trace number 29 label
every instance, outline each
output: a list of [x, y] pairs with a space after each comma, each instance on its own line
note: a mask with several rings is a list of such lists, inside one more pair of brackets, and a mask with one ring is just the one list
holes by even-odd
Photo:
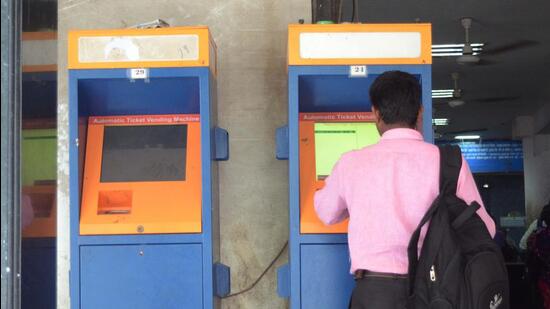
[[131, 69], [130, 72], [130, 78], [133, 79], [146, 79], [149, 77], [149, 73], [148, 69], [144, 68], [138, 68], [134, 69]]

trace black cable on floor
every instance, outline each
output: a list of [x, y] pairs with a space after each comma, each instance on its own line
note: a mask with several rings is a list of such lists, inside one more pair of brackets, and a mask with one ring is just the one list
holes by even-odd
[[232, 293], [222, 298], [228, 298], [233, 297], [238, 295], [243, 294], [253, 289], [257, 284], [265, 275], [271, 268], [284, 252], [288, 245], [288, 241], [286, 241], [284, 245], [279, 252], [266, 268], [263, 271], [260, 275], [251, 285], [244, 289], [238, 292]]

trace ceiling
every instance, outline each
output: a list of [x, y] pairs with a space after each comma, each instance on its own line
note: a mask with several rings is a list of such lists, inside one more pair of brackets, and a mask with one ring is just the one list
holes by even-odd
[[[467, 104], [456, 108], [449, 107], [446, 99], [434, 99], [434, 117], [450, 118], [450, 126], [436, 128], [438, 133], [443, 134], [443, 138], [453, 138], [452, 132], [469, 132], [480, 129], [483, 139], [499, 139], [510, 138], [513, 119], [519, 115], [533, 114], [542, 104], [550, 102], [550, 1], [546, 0], [523, 1], [519, 0], [492, 0], [476, 1], [472, 0], [456, 1], [452, 0], [426, 1], [385, 0], [383, 1], [359, 1], [359, 20], [366, 23], [423, 22], [432, 23], [433, 44], [458, 43], [464, 42], [464, 30], [459, 22], [462, 17], [472, 17], [473, 22], [470, 34], [471, 42], [479, 42], [486, 43], [486, 48], [507, 44], [519, 40], [533, 40], [539, 44], [526, 48], [512, 51], [495, 56], [481, 58], [495, 63], [490, 65], [476, 66], [461, 66], [456, 63], [456, 58], [434, 58], [432, 70], [433, 89], [448, 89], [453, 88], [451, 73], [456, 72], [460, 73], [459, 87], [463, 89], [463, 97]], [[489, 98], [491, 97], [516, 97], [516, 100], [496, 100], [492, 102], [476, 102], [474, 98]], [[351, 16], [352, 0], [345, 0], [344, 18]]]

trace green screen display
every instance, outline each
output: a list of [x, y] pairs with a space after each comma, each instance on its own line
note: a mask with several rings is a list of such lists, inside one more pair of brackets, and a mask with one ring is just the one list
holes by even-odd
[[22, 185], [27, 186], [41, 184], [54, 184], [57, 177], [57, 141], [56, 137], [57, 133], [56, 129], [28, 129], [22, 130], [21, 151], [21, 169]]
[[374, 123], [315, 123], [314, 129], [315, 143], [315, 155], [316, 175], [318, 180], [322, 180], [330, 174], [334, 165], [344, 153], [361, 148], [376, 143], [380, 138], [379, 133]]

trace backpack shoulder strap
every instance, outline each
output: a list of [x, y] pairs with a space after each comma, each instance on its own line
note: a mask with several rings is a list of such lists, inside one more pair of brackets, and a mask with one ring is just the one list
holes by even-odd
[[439, 175], [440, 185], [440, 193], [436, 199], [432, 204], [421, 220], [419, 224], [411, 236], [407, 249], [409, 266], [408, 265], [409, 287], [409, 295], [414, 294], [414, 284], [418, 263], [418, 244], [422, 228], [426, 223], [430, 221], [440, 204], [439, 200], [448, 194], [456, 194], [458, 184], [458, 180], [462, 163], [462, 156], [459, 146], [445, 145], [443, 146], [439, 146], [440, 158], [440, 171]]
[[462, 165], [462, 156], [461, 151], [459, 147], [455, 145], [443, 145], [438, 147], [440, 155], [440, 171], [439, 175], [440, 179], [440, 193], [448, 194], [452, 195], [456, 194], [458, 183], [459, 176]]

